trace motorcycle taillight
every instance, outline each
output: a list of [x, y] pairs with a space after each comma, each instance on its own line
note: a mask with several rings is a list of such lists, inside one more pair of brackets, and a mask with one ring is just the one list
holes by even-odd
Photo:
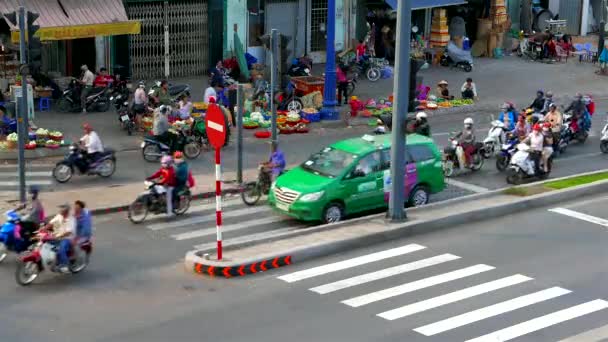
[[279, 95], [278, 96], [278, 100], [279, 104], [281, 102], [283, 102], [284, 98], [285, 97], [281, 94]]

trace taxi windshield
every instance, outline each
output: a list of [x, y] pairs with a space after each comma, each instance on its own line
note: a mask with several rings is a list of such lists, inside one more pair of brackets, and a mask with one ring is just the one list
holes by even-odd
[[302, 168], [308, 171], [322, 176], [334, 178], [340, 175], [344, 169], [350, 166], [357, 157], [355, 154], [332, 148], [326, 148], [321, 151], [313, 155], [301, 165]]

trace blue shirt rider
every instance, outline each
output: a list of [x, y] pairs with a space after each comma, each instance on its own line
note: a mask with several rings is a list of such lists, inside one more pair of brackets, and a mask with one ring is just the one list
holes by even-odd
[[86, 207], [85, 203], [79, 200], [75, 202], [74, 209], [74, 215], [76, 219], [76, 244], [85, 242], [90, 240], [92, 233], [92, 216], [90, 212]]
[[266, 163], [266, 167], [270, 169], [272, 175], [272, 179], [275, 179], [284, 171], [286, 164], [285, 158], [283, 153], [278, 147], [276, 143], [271, 143], [271, 153], [269, 159], [270, 160]]
[[[501, 108], [502, 110], [499, 116], [498, 120], [504, 123], [507, 130], [510, 131], [514, 130], [517, 119], [516, 111], [513, 104], [511, 103], [505, 103]], [[504, 121], [507, 119], [508, 123]]]

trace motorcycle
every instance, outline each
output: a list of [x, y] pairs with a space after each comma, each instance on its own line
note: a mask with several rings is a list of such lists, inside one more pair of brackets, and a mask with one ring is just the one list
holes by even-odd
[[[82, 87], [78, 81], [74, 77], [70, 82], [68, 89], [64, 90], [63, 94], [58, 103], [59, 110], [63, 112], [77, 112], [82, 110], [80, 96], [82, 89]], [[87, 111], [94, 111], [105, 112], [109, 109], [111, 104], [109, 100], [109, 88], [93, 88], [86, 99], [86, 107]]]
[[[169, 84], [168, 92], [171, 97], [172, 102], [177, 102], [180, 96], [187, 93], [191, 93], [191, 87], [186, 84]], [[150, 89], [147, 96], [152, 97], [155, 92], [159, 90], [161, 86], [161, 81], [156, 81], [154, 85]], [[154, 103], [154, 99], [150, 99], [150, 103]]]
[[104, 178], [111, 177], [115, 171], [116, 167], [115, 151], [111, 149], [105, 149], [104, 152], [100, 153], [96, 161], [89, 164], [89, 162], [86, 158], [86, 152], [80, 148], [78, 144], [75, 143], [70, 146], [70, 152], [65, 156], [64, 160], [56, 164], [52, 172], [53, 176], [58, 183], [65, 183], [71, 179], [76, 169], [80, 174], [93, 175], [97, 175]]
[[498, 152], [498, 147], [502, 146], [502, 145], [505, 140], [505, 133], [506, 129], [504, 123], [494, 119], [491, 123], [491, 127], [488, 133], [488, 135], [483, 142], [484, 146], [484, 158], [489, 159], [490, 157]]
[[[564, 153], [567, 146], [571, 143], [576, 140], [580, 143], [584, 143], [587, 139], [589, 135], [590, 124], [586, 124], [582, 127], [578, 127], [578, 124], [573, 119], [573, 115], [565, 113], [563, 116], [563, 127], [560, 140], [559, 151], [560, 153]], [[576, 132], [573, 127], [573, 126], [577, 126]]]
[[460, 48], [452, 42], [450, 41], [447, 46], [445, 52], [442, 56], [440, 60], [440, 65], [446, 67], [459, 68], [467, 72], [471, 72], [473, 68], [473, 61], [472, 56], [470, 51], [467, 51]]
[[519, 143], [519, 138], [510, 133], [508, 133], [506, 137], [506, 142], [502, 146], [502, 147], [496, 158], [496, 167], [498, 171], [505, 171], [508, 167], [511, 161], [513, 155], [516, 153], [517, 149], [516, 147]]
[[602, 128], [600, 143], [600, 148], [601, 152], [605, 154], [608, 153], [608, 119], [607, 121], [603, 129]]
[[[134, 202], [129, 206], [128, 215], [129, 220], [133, 223], [136, 224], [143, 222], [149, 213], [157, 215], [166, 213], [166, 199], [164, 187], [148, 180], [144, 182], [146, 190], [138, 196]], [[177, 194], [174, 194], [173, 203], [173, 213], [179, 216], [185, 214], [189, 208], [192, 198], [189, 188]]]
[[537, 178], [542, 180], [548, 178], [552, 168], [552, 162], [553, 156], [549, 157], [548, 164], [548, 172], [541, 171], [538, 175], [535, 168], [535, 164], [530, 157], [530, 147], [526, 144], [521, 143], [517, 145], [517, 151], [513, 156], [509, 165], [508, 174], [506, 179], [507, 183], [515, 185], [522, 184], [525, 179]]
[[311, 76], [310, 69], [304, 64], [298, 61], [294, 61], [294, 62], [289, 68], [287, 72], [288, 76], [293, 77], [307, 76]]
[[[258, 168], [258, 177], [256, 181], [245, 184], [244, 190], [241, 194], [242, 199], [245, 204], [251, 206], [255, 205], [261, 199], [262, 195], [267, 195], [271, 188], [271, 174], [266, 168], [264, 164], [260, 164]], [[284, 170], [281, 174], [287, 171]]]
[[450, 138], [451, 146], [444, 147], [443, 160], [443, 166], [444, 174], [447, 178], [453, 176], [456, 169], [463, 170], [461, 169], [467, 168], [473, 171], [478, 171], [483, 167], [484, 161], [484, 148], [483, 143], [478, 142], [474, 144], [474, 151], [472, 151], [470, 158], [469, 165], [460, 165], [459, 159], [457, 153], [456, 154], [457, 149], [462, 148], [458, 140], [451, 136]]
[[[8, 255], [8, 252], [20, 253], [28, 249], [32, 243], [31, 239], [26, 233], [21, 230], [20, 222], [21, 218], [19, 214], [15, 210], [11, 210], [5, 213], [6, 221], [0, 228], [0, 263], [5, 260]], [[16, 237], [20, 235], [20, 239]]]
[[127, 101], [127, 97], [125, 97], [121, 94], [117, 94], [115, 97], [111, 95], [110, 100], [115, 108], [120, 125], [123, 130], [126, 130], [129, 136], [136, 130], [135, 118], [135, 114], [131, 108], [129, 108], [129, 102]]
[[357, 77], [360, 75], [365, 75], [367, 79], [371, 82], [376, 82], [381, 78], [382, 74], [382, 69], [390, 64], [385, 58], [378, 58], [370, 57], [356, 65], [358, 69], [356, 73]]
[[188, 136], [187, 137], [183, 131], [177, 131], [170, 129], [170, 130], [176, 137], [174, 138], [173, 147], [167, 146], [164, 142], [158, 141], [158, 138], [154, 136], [145, 137], [143, 142], [141, 144], [143, 159], [149, 162], [157, 162], [164, 155], [171, 155], [176, 151], [183, 151], [184, 155], [187, 159], [195, 159], [200, 155], [202, 146], [199, 142], [198, 143], [193, 135]]
[[[27, 286], [34, 282], [42, 271], [47, 270], [57, 273], [61, 272], [57, 264], [57, 254], [59, 247], [56, 240], [51, 233], [45, 230], [39, 230], [36, 236], [32, 238], [36, 242], [31, 249], [19, 256], [15, 277], [18, 284], [23, 286]], [[89, 264], [93, 246], [92, 241], [88, 241], [77, 244], [77, 246], [73, 246], [68, 254], [69, 261], [68, 268], [71, 273], [75, 274], [83, 271]]]
[[303, 108], [303, 104], [300, 98], [296, 95], [295, 86], [293, 82], [289, 82], [286, 91], [278, 93], [276, 96], [277, 110], [286, 111], [291, 111], [300, 112]]

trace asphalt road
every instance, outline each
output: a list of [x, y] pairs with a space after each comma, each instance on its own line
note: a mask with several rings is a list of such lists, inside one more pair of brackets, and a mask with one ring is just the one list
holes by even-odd
[[[145, 162], [142, 157], [139, 149], [119, 153], [116, 173], [110, 179], [88, 176], [75, 177], [67, 184], [57, 184], [49, 177], [53, 164], [32, 165], [28, 171], [32, 172], [28, 180], [39, 183], [49, 190], [58, 191], [93, 186], [109, 186], [140, 181], [158, 169], [158, 164]], [[561, 177], [605, 168], [607, 156], [602, 155], [599, 149], [600, 133], [606, 118], [605, 113], [608, 109], [608, 101], [598, 101], [590, 137], [585, 144], [572, 144], [565, 154], [556, 159], [551, 177]], [[281, 147], [285, 153], [288, 163], [299, 163], [311, 154], [336, 141], [359, 136], [369, 132], [370, 128], [366, 126], [354, 126], [350, 128], [318, 128], [308, 134], [299, 135], [281, 136]], [[507, 186], [504, 175], [496, 170], [494, 158], [486, 160], [482, 170], [474, 173], [466, 172], [454, 178], [455, 182], [472, 191], [481, 191], [485, 189], [497, 189]], [[433, 135], [439, 146], [447, 146], [449, 133], [459, 131], [462, 127], [462, 122], [466, 114], [432, 116], [430, 119]], [[260, 161], [265, 160], [269, 152], [267, 141], [254, 138], [251, 132], [246, 131], [244, 142], [244, 168], [255, 169]], [[194, 173], [211, 175], [215, 172], [212, 152], [203, 152], [198, 159], [190, 162]], [[477, 130], [477, 140], [483, 140], [486, 136], [493, 116], [498, 117], [497, 113], [473, 113], [469, 115], [475, 120]], [[16, 169], [12, 166], [0, 167], [0, 191], [14, 189]], [[236, 149], [234, 143], [223, 151], [223, 167], [225, 171], [236, 171]], [[13, 183], [11, 187], [3, 187], [4, 182]], [[467, 188], [467, 183], [474, 186]]]
[[[608, 256], [606, 249], [608, 220], [604, 207], [606, 196], [536, 210], [432, 232], [314, 260], [275, 271], [239, 279], [198, 277], [185, 272], [179, 259], [184, 253], [161, 234], [139, 226], [116, 224], [111, 216], [100, 217], [96, 225], [95, 249], [91, 265], [84, 273], [74, 276], [45, 275], [29, 288], [17, 287], [13, 278], [14, 263], [10, 259], [0, 266], [0, 299], [0, 335], [3, 341], [105, 341], [109, 342], [220, 341], [278, 342], [283, 341], [466, 341], [485, 336], [481, 341], [556, 341], [599, 328], [595, 339], [575, 339], [574, 342], [599, 341], [607, 337], [608, 307], [605, 284], [608, 279], [603, 262]], [[332, 271], [326, 266], [337, 262], [343, 266]], [[354, 266], [353, 258], [363, 258], [359, 266]], [[307, 271], [319, 267], [316, 277]], [[376, 254], [375, 263], [369, 254]]]

